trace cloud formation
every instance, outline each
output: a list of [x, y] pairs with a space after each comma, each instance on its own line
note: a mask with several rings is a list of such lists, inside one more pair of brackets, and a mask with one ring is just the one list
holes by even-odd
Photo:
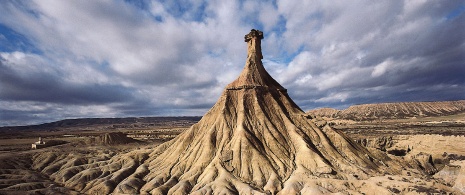
[[266, 35], [263, 41], [264, 64], [272, 76], [287, 88], [292, 98], [305, 110], [322, 106], [342, 108], [352, 104], [401, 101], [432, 101], [465, 99], [465, 13], [465, 3], [457, 1], [442, 2], [432, 1], [354, 1], [346, 2], [292, 1], [217, 1], [185, 0], [180, 2], [166, 1], [69, 1], [39, 0], [23, 2], [11, 1], [0, 1], [0, 125], [24, 125], [78, 117], [107, 117], [173, 115], [203, 115], [217, 100], [224, 86], [236, 78], [244, 66], [246, 51], [243, 36], [252, 28], [262, 29]]

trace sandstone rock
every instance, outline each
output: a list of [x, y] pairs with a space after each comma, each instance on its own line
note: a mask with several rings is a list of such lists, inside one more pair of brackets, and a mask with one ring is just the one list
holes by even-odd
[[465, 100], [461, 100], [457, 101], [428, 102], [411, 102], [389, 103], [369, 104], [355, 105], [343, 110], [338, 110], [330, 108], [322, 108], [313, 110], [306, 112], [309, 114], [341, 119], [358, 120], [368, 120], [391, 119], [397, 119], [417, 117], [436, 116], [442, 116], [456, 114], [465, 112]]
[[426, 153], [420, 152], [420, 153], [412, 155], [410, 158], [410, 159], [412, 163], [416, 168], [425, 172], [426, 174], [431, 175], [432, 175], [438, 172], [437, 168], [435, 166], [431, 155]]
[[381, 136], [383, 137], [371, 138], [365, 138], [356, 140], [356, 142], [366, 147], [376, 148], [377, 149], [382, 151], [386, 151], [388, 147], [389, 148], [393, 146], [393, 143], [392, 136]]
[[[174, 139], [158, 147], [150, 154], [150, 158], [146, 162], [150, 171], [144, 178], [147, 182], [142, 188], [141, 192], [153, 193], [164, 192], [167, 187], [176, 188], [179, 192], [200, 193], [211, 193], [216, 194], [224, 192], [233, 193], [260, 194], [266, 191], [272, 193], [299, 192], [313, 191], [314, 187], [298, 185], [307, 180], [307, 176], [344, 179], [351, 177], [353, 173], [359, 173], [361, 178], [390, 171], [378, 159], [367, 150], [347, 137], [341, 132], [330, 128], [321, 117], [309, 120], [307, 115], [288, 97], [287, 90], [272, 78], [263, 67], [261, 49], [261, 39], [263, 35], [260, 31], [252, 30], [245, 38], [248, 48], [248, 54], [245, 67], [237, 79], [228, 85], [219, 100], [206, 114], [201, 121]], [[314, 189], [325, 190], [321, 186]]]

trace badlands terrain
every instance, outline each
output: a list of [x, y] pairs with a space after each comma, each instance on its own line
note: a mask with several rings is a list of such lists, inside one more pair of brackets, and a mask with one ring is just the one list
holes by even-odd
[[307, 113], [310, 114], [333, 118], [355, 120], [372, 120], [395, 119], [409, 118], [442, 116], [458, 114], [465, 112], [465, 100], [461, 100], [457, 101], [429, 102], [409, 102], [391, 103], [369, 104], [355, 105], [343, 110], [339, 110], [331, 108], [324, 108], [312, 110]]
[[[227, 85], [216, 103], [202, 118], [192, 117], [106, 119], [76, 119], [29, 127], [1, 127], [0, 180], [0, 194], [284, 194], [465, 194], [465, 120], [465, 112], [430, 106], [426, 103], [400, 103], [401, 106], [369, 105], [346, 117], [337, 111], [327, 115], [311, 111], [306, 113], [297, 106], [289, 96], [286, 89], [269, 75], [262, 65], [261, 41], [264, 37], [262, 32], [254, 29], [244, 37], [247, 47], [247, 59], [243, 70], [236, 80]], [[45, 143], [38, 149], [30, 149], [32, 143], [37, 141], [39, 136]], [[460, 102], [443, 102], [440, 104], [464, 104]]]
[[[40, 126], [14, 127], [1, 127], [0, 138], [0, 194], [88, 194], [88, 192], [75, 189], [58, 179], [53, 177], [53, 169], [47, 168], [49, 164], [63, 163], [55, 171], [94, 162], [113, 160], [132, 151], [147, 151], [183, 132], [198, 121], [200, 117], [179, 118], [175, 117], [158, 120], [152, 117], [151, 121], [142, 122], [134, 120], [114, 119], [104, 124], [97, 122], [106, 119], [75, 119], [72, 123], [64, 121]], [[431, 157], [432, 164], [436, 169], [429, 173], [416, 164], [412, 163], [399, 174], [377, 176], [364, 181], [366, 185], [352, 186], [354, 191], [338, 191], [342, 194], [358, 194], [353, 192], [372, 189], [369, 184], [382, 187], [387, 190], [384, 194], [430, 194], [434, 193], [443, 194], [465, 194], [465, 169], [465, 138], [465, 113], [452, 115], [378, 121], [356, 121], [326, 118], [332, 126], [340, 130], [353, 139], [365, 146], [368, 150], [385, 153], [389, 158], [400, 161], [408, 161], [423, 156]], [[93, 140], [115, 132], [120, 132], [132, 137], [140, 142], [110, 144]], [[31, 151], [31, 144], [38, 140], [38, 136], [42, 136], [45, 142], [52, 140], [61, 140], [67, 143]], [[364, 194], [383, 194], [372, 191]], [[64, 161], [72, 159], [66, 165]], [[97, 176], [104, 178], [104, 173]], [[406, 152], [409, 147], [411, 152]]]

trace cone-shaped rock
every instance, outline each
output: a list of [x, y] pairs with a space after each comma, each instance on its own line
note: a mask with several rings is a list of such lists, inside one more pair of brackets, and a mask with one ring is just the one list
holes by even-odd
[[371, 175], [382, 172], [385, 163], [338, 131], [333, 129], [322, 121], [310, 120], [305, 114], [288, 96], [286, 90], [267, 73], [262, 64], [261, 41], [263, 33], [257, 30], [253, 30], [244, 37], [248, 47], [247, 60], [243, 71], [235, 81], [228, 85], [217, 102], [200, 121], [174, 139], [159, 146], [151, 153], [145, 163], [139, 183], [125, 180], [116, 187], [115, 192], [162, 194], [246, 194], [277, 193], [282, 194], [305, 193], [318, 191], [321, 178], [341, 181], [350, 178], [366, 178]]

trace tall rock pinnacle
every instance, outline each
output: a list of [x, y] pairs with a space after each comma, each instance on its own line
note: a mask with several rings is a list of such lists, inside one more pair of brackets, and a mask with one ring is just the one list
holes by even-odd
[[244, 38], [246, 40], [244, 41], [248, 43], [248, 58], [257, 58], [258, 60], [263, 59], [261, 48], [261, 39], [263, 39], [263, 32], [258, 30], [252, 29], [250, 33], [246, 34]]
[[261, 39], [263, 39], [263, 32], [253, 29], [245, 37], [245, 42], [247, 42], [247, 58], [245, 66], [240, 76], [233, 82], [226, 87], [228, 89], [237, 89], [259, 87], [270, 87], [285, 91], [285, 89], [268, 74], [263, 65], [261, 60], [263, 57], [261, 47]]
[[174, 139], [159, 146], [150, 155], [146, 162], [150, 171], [144, 178], [146, 182], [139, 191], [154, 194], [264, 194], [297, 194], [307, 191], [311, 188], [318, 188], [318, 178], [335, 179], [346, 179], [355, 174], [360, 178], [365, 178], [369, 175], [379, 173], [384, 163], [366, 149], [331, 127], [308, 119], [305, 114], [291, 99], [284, 88], [268, 74], [262, 63], [261, 40], [264, 34], [260, 31], [252, 29], [245, 37], [248, 51], [245, 67], [237, 79], [228, 85], [217, 102], [203, 117], [200, 121]]

